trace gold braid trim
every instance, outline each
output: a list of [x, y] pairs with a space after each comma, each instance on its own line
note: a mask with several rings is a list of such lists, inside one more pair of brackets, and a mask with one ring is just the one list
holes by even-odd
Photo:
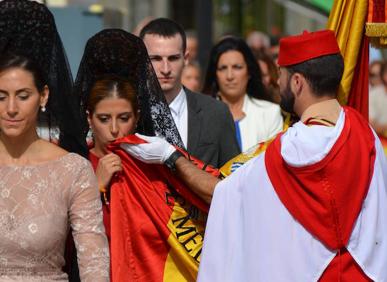
[[370, 37], [370, 41], [373, 46], [379, 48], [387, 48], [387, 23], [366, 23], [366, 35]]
[[366, 35], [370, 37], [387, 37], [387, 23], [366, 23]]

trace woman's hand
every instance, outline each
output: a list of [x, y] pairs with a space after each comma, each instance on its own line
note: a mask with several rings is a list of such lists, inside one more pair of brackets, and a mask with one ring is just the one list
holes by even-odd
[[106, 187], [107, 187], [113, 175], [117, 172], [121, 171], [122, 169], [121, 160], [119, 156], [115, 154], [111, 153], [109, 153], [100, 159], [96, 170], [96, 174], [99, 186]]

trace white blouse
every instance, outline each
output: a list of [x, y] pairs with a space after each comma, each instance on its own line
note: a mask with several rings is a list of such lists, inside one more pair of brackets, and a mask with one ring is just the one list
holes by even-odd
[[276, 104], [263, 100], [256, 99], [245, 95], [243, 107], [242, 109], [245, 114], [245, 117], [239, 121], [239, 126], [240, 130], [242, 147], [241, 150], [243, 152], [255, 145], [261, 142], [263, 142], [271, 138], [283, 130], [283, 119], [281, 113], [280, 107]]

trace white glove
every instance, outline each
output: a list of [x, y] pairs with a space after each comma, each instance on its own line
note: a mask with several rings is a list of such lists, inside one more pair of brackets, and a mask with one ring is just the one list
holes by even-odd
[[123, 143], [119, 146], [123, 149], [129, 154], [139, 160], [145, 163], [154, 164], [162, 164], [176, 151], [175, 147], [168, 143], [167, 141], [160, 137], [152, 137], [143, 135], [136, 133], [135, 135], [144, 140], [148, 142], [143, 144], [133, 144]]

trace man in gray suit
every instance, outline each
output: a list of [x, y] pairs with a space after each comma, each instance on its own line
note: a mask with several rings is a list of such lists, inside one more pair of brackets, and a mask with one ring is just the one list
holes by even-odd
[[140, 35], [144, 42], [159, 82], [162, 89], [183, 142], [188, 152], [193, 156], [215, 167], [219, 168], [229, 160], [240, 153], [235, 134], [234, 122], [227, 106], [223, 103], [205, 95], [191, 92], [181, 84], [181, 77], [184, 66], [187, 62], [188, 56], [186, 49], [186, 36], [182, 27], [172, 20], [163, 18], [153, 20], [149, 23], [141, 30]]

